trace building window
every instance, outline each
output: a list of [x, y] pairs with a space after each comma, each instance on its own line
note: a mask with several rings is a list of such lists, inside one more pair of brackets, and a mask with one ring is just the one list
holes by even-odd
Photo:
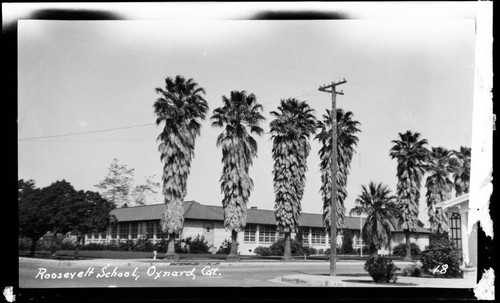
[[259, 229], [259, 242], [267, 243], [271, 243], [275, 242], [276, 236], [276, 228], [275, 226], [271, 226], [261, 225]]
[[[152, 222], [155, 224], [156, 228], [156, 240], [159, 240], [164, 239], [168, 241], [170, 237], [171, 236], [167, 233], [163, 233], [162, 231], [161, 224], [158, 220], [158, 222]], [[176, 234], [175, 239], [176, 240], [180, 239], [180, 234]]]
[[311, 243], [314, 244], [325, 244], [326, 242], [326, 232], [321, 228], [313, 228], [311, 232]]
[[122, 239], [128, 239], [129, 231], [129, 224], [127, 223], [121, 223], [118, 225], [119, 229], [119, 238]]
[[111, 239], [116, 239], [117, 237], [117, 230], [118, 226], [116, 225], [111, 225]]
[[146, 237], [150, 239], [152, 239], [154, 234], [154, 232], [155, 222], [147, 222], [146, 233]]
[[254, 225], [248, 225], [245, 227], [244, 234], [244, 241], [247, 242], [255, 242], [256, 240], [256, 226]]
[[283, 239], [284, 237], [284, 232], [278, 232], [278, 239]]
[[459, 213], [452, 213], [450, 220], [450, 233], [451, 231], [450, 239], [455, 246], [456, 247], [461, 250], [461, 217]]
[[133, 239], [137, 239], [138, 233], [138, 223], [136, 222], [132, 223], [131, 224], [131, 238]]
[[161, 239], [164, 234], [163, 235], [162, 228], [160, 222], [154, 222], [154, 223], [156, 227], [156, 239]]
[[305, 245], [309, 245], [309, 229], [307, 228], [303, 228], [300, 230], [300, 234], [302, 239], [302, 244]]

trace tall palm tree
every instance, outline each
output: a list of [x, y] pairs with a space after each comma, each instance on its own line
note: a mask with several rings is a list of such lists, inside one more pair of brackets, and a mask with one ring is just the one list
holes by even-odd
[[191, 78], [186, 80], [183, 76], [177, 75], [174, 79], [169, 77], [165, 79], [165, 88], [156, 88], [156, 92], [160, 95], [154, 104], [154, 111], [157, 116], [156, 125], [164, 124], [163, 129], [157, 139], [159, 143], [160, 160], [164, 163], [162, 179], [163, 183], [164, 207], [161, 222], [162, 231], [169, 234], [171, 238], [167, 251], [169, 253], [174, 253], [174, 243], [175, 235], [182, 233], [183, 223], [183, 203], [187, 190], [187, 180], [190, 170], [191, 161], [194, 155], [195, 139], [200, 134], [201, 122], [205, 117], [208, 110], [208, 104], [203, 96], [207, 93]]
[[425, 146], [427, 143], [427, 139], [420, 139], [421, 133], [409, 131], [403, 133], [399, 133], [399, 140], [393, 140], [394, 145], [390, 150], [390, 155], [392, 159], [397, 159], [397, 175], [398, 179], [397, 186], [397, 194], [398, 204], [401, 209], [401, 214], [399, 223], [405, 234], [406, 242], [406, 260], [411, 260], [410, 241], [410, 233], [416, 230], [418, 223], [419, 204], [421, 183], [425, 171], [428, 155], [428, 151]]
[[376, 258], [378, 257], [378, 249], [382, 248], [389, 243], [392, 237], [391, 228], [395, 229], [391, 220], [399, 216], [399, 208], [395, 202], [396, 198], [392, 195], [388, 186], [381, 183], [377, 184], [370, 182], [368, 186], [362, 185], [362, 192], [355, 201], [356, 205], [349, 213], [350, 215], [355, 214], [359, 215], [364, 214], [368, 215], [362, 230], [363, 241], [369, 245], [370, 255]]
[[470, 180], [471, 158], [471, 148], [469, 147], [461, 146], [459, 151], [453, 151], [451, 162], [454, 167], [453, 177], [454, 179], [454, 185], [456, 193], [456, 196], [460, 196], [469, 192]]
[[[358, 126], [360, 123], [353, 119], [353, 113], [349, 111], [345, 112], [342, 108], [338, 108], [336, 113], [337, 115], [337, 169], [336, 183], [337, 193], [337, 226], [338, 230], [343, 227], [345, 220], [345, 214], [346, 210], [344, 204], [347, 194], [346, 186], [351, 162], [358, 140], [356, 133], [360, 132]], [[328, 234], [330, 231], [330, 220], [331, 183], [331, 175], [332, 127], [331, 110], [326, 110], [326, 114], [323, 115], [323, 121], [317, 121], [317, 128], [320, 130], [315, 137], [322, 145], [319, 151], [319, 155], [321, 160], [320, 165], [322, 185], [320, 190], [323, 198], [323, 222]]]
[[222, 96], [223, 106], [215, 109], [211, 118], [213, 127], [224, 127], [224, 131], [217, 137], [217, 146], [222, 148], [222, 155], [223, 171], [220, 179], [221, 187], [224, 197], [222, 202], [224, 210], [224, 224], [226, 229], [231, 231], [232, 245], [228, 259], [238, 259], [237, 240], [238, 232], [243, 231], [246, 225], [247, 205], [253, 186], [253, 182], [249, 175], [249, 168], [253, 162], [253, 158], [257, 156], [257, 142], [250, 134], [262, 135], [264, 131], [259, 125], [265, 119], [261, 113], [263, 109], [262, 105], [258, 103], [254, 94], [248, 94], [244, 91], [232, 91], [229, 98]]
[[453, 183], [450, 178], [450, 174], [454, 172], [454, 168], [450, 163], [452, 153], [443, 147], [432, 147], [429, 157], [427, 169], [429, 175], [426, 180], [427, 194], [426, 192], [428, 214], [431, 230], [435, 232], [442, 233], [448, 229], [448, 216], [447, 212], [440, 208], [436, 208], [435, 205], [440, 202], [450, 199], [453, 188]]
[[273, 142], [273, 149], [272, 149], [274, 164], [273, 172], [274, 176], [275, 208], [275, 214], [278, 230], [284, 233], [285, 242], [284, 253], [284, 259], [291, 259], [290, 232], [297, 233], [300, 225], [301, 205], [301, 201], [303, 196], [305, 185], [307, 166], [307, 160], [310, 150], [309, 136], [315, 132], [316, 124], [316, 120], [314, 112], [305, 101], [299, 101], [293, 98], [282, 99], [277, 111], [270, 112], [276, 118], [270, 122], [270, 126]]

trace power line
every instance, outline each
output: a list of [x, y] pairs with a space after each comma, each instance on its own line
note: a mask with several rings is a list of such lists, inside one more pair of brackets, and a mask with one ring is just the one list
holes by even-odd
[[30, 140], [59, 137], [70, 136], [87, 134], [92, 133], [96, 133], [112, 131], [126, 129], [138, 127], [141, 127], [155, 125], [155, 123], [148, 123], [146, 124], [140, 124], [128, 126], [114, 128], [97, 130], [91, 131], [79, 132], [63, 134], [53, 135], [34, 137], [22, 138], [18, 139], [19, 141]]
[[[127, 129], [138, 127], [143, 127], [148, 126], [155, 125], [155, 123], [147, 123], [143, 124], [140, 124], [121, 127], [105, 129], [96, 130], [92, 131], [79, 132], [63, 134], [51, 135], [34, 137], [22, 138], [18, 139], [18, 141], [23, 141], [40, 139], [60, 137], [89, 134], [90, 133], [96, 133], [112, 131]], [[293, 98], [299, 98], [310, 94], [317, 90], [312, 90], [299, 96]], [[96, 141], [94, 140], [86, 140], [88, 141], [80, 140], [74, 140], [72, 141], [67, 141], [67, 142], [85, 142]], [[262, 105], [277, 103], [281, 101], [274, 101], [272, 102], [263, 103]], [[43, 141], [44, 142], [66, 142], [66, 141]]]

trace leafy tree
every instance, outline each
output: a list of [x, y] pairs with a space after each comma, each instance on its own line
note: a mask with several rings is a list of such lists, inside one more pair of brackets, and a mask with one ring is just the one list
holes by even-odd
[[132, 199], [135, 205], [146, 205], [149, 197], [154, 201], [155, 200], [155, 194], [157, 194], [159, 189], [160, 183], [154, 181], [155, 175], [149, 176], [145, 178], [145, 183], [134, 186], [131, 193]]
[[35, 183], [35, 181], [31, 179], [27, 180], [22, 179], [18, 180], [18, 201], [22, 200], [25, 197], [33, 193], [33, 192], [36, 188]]
[[448, 213], [444, 210], [440, 208], [436, 208], [436, 204], [450, 199], [453, 188], [454, 185], [449, 176], [454, 171], [453, 167], [450, 163], [452, 153], [446, 149], [441, 147], [436, 148], [432, 147], [428, 162], [427, 169], [429, 175], [426, 180], [426, 185], [427, 191], [426, 195], [427, 201], [427, 207], [431, 231], [442, 232], [448, 229]]
[[461, 146], [459, 151], [452, 151], [452, 157], [450, 161], [454, 169], [453, 175], [454, 181], [454, 185], [456, 192], [456, 196], [460, 196], [469, 192], [470, 182], [471, 158], [471, 148], [467, 147]]
[[104, 179], [98, 184], [94, 186], [101, 190], [101, 195], [107, 200], [113, 203], [116, 207], [120, 207], [131, 202], [129, 196], [132, 185], [133, 178], [134, 174], [134, 169], [128, 168], [127, 164], [121, 164], [117, 158], [114, 158], [109, 167], [108, 172]]
[[[163, 124], [163, 129], [157, 140], [160, 141], [159, 148], [161, 155], [160, 160], [164, 163], [162, 180], [163, 184], [164, 208], [161, 221], [162, 231], [170, 234], [172, 239], [175, 239], [175, 234], [182, 232], [184, 217], [182, 204], [187, 192], [187, 180], [189, 175], [192, 158], [194, 157], [195, 139], [200, 133], [202, 119], [203, 121], [208, 110], [208, 104], [203, 96], [207, 93], [191, 78], [186, 80], [183, 76], [177, 75], [174, 79], [169, 77], [165, 79], [165, 89], [156, 87], [156, 91], [160, 96], [154, 104], [154, 111], [157, 117], [156, 121], [157, 125]], [[174, 253], [174, 241], [170, 241], [167, 253]]]
[[246, 225], [247, 205], [253, 186], [253, 182], [249, 175], [249, 168], [257, 154], [257, 141], [250, 135], [254, 133], [260, 135], [264, 132], [259, 124], [265, 119], [261, 113], [263, 109], [262, 105], [258, 103], [254, 94], [248, 94], [244, 91], [232, 91], [229, 98], [222, 96], [223, 106], [215, 109], [211, 118], [212, 126], [224, 128], [223, 132], [217, 137], [217, 146], [222, 148], [222, 155], [223, 171], [220, 179], [221, 189], [224, 195], [222, 203], [224, 210], [224, 224], [226, 229], [231, 231], [231, 238], [232, 242], [231, 249], [228, 259], [238, 259], [237, 244], [237, 233], [243, 231]]
[[428, 157], [428, 150], [426, 149], [427, 139], [420, 139], [421, 133], [409, 131], [403, 133], [399, 133], [399, 140], [393, 140], [394, 145], [390, 150], [390, 155], [392, 159], [397, 159], [397, 176], [398, 180], [397, 187], [397, 196], [398, 204], [401, 210], [401, 214], [399, 223], [405, 234], [407, 250], [405, 260], [411, 260], [410, 241], [410, 233], [416, 230], [418, 222], [419, 204], [421, 183], [425, 170]]
[[377, 184], [370, 182], [368, 186], [362, 185], [362, 192], [355, 201], [356, 205], [349, 213], [359, 215], [364, 214], [368, 215], [362, 230], [363, 241], [369, 246], [371, 257], [378, 258], [378, 249], [380, 249], [389, 243], [392, 236], [391, 227], [394, 228], [391, 219], [399, 217], [399, 209], [395, 202], [395, 197], [391, 193], [390, 189], [385, 185], [381, 183]]
[[[344, 225], [346, 208], [345, 210], [344, 202], [347, 196], [347, 192], [346, 187], [352, 159], [358, 140], [356, 133], [361, 132], [358, 127], [360, 123], [353, 119], [353, 113], [349, 111], [345, 112], [342, 108], [337, 108], [337, 174], [336, 178], [337, 200], [337, 228], [341, 229]], [[319, 155], [321, 160], [320, 165], [322, 185], [320, 190], [323, 200], [323, 219], [324, 225], [328, 233], [330, 232], [330, 220], [331, 216], [330, 212], [331, 190], [331, 175], [332, 127], [332, 122], [331, 111], [327, 110], [323, 117], [323, 121], [317, 121], [317, 127], [320, 131], [315, 137], [321, 144]]]
[[98, 193], [87, 191], [76, 191], [70, 183], [64, 180], [57, 181], [46, 187], [41, 189], [34, 188], [28, 195], [24, 189], [23, 195], [19, 202], [19, 225], [20, 235], [28, 237], [32, 239], [32, 243], [31, 254], [34, 255], [36, 241], [48, 231], [65, 234], [69, 232], [78, 236], [78, 242], [82, 240], [84, 234], [104, 231], [109, 223], [112, 219], [109, 214], [114, 207], [114, 205], [101, 197]]
[[51, 208], [41, 201], [40, 196], [41, 189], [35, 187], [35, 182], [31, 180], [26, 181], [22, 180], [18, 180], [18, 190], [19, 236], [23, 236], [31, 239], [30, 255], [34, 256], [35, 253], [36, 243], [46, 232], [51, 230], [52, 226], [49, 222]]
[[290, 99], [282, 100], [278, 108], [278, 112], [272, 110], [271, 114], [276, 118], [270, 124], [271, 131], [273, 142], [273, 148], [274, 170], [275, 214], [278, 230], [284, 233], [285, 243], [284, 258], [291, 258], [290, 233], [296, 233], [300, 224], [301, 202], [304, 192], [307, 167], [307, 160], [310, 150], [309, 136], [315, 132], [316, 119], [313, 114], [313, 111], [306, 102], [301, 102], [291, 97]]
[[64, 200], [58, 200], [65, 203], [57, 203], [57, 209], [53, 218], [57, 218], [56, 229], [64, 234], [70, 232], [77, 237], [77, 249], [80, 242], [84, 245], [84, 234], [104, 232], [110, 222], [114, 219], [110, 215], [110, 211], [115, 207], [113, 203], [102, 198], [100, 194], [96, 192], [79, 190]]

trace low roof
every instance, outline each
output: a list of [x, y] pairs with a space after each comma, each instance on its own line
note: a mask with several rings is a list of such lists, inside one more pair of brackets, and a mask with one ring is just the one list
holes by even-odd
[[[143, 221], [160, 220], [162, 215], [163, 208], [164, 204], [149, 205], [132, 207], [118, 208], [111, 211], [111, 214], [115, 216], [119, 222], [130, 221]], [[184, 218], [188, 220], [203, 220], [224, 221], [224, 214], [222, 206], [204, 205], [194, 201], [186, 201], [183, 203], [184, 213]], [[247, 209], [247, 224], [251, 224], [272, 225], [276, 224], [274, 210], [252, 209]], [[300, 225], [306, 227], [314, 227], [323, 228], [322, 214], [302, 213], [300, 219]], [[346, 216], [345, 221], [345, 229], [358, 230], [366, 222], [364, 217], [360, 225], [360, 217], [350, 217]], [[417, 233], [429, 233], [431, 232], [423, 227], [423, 223], [419, 221], [419, 225], [417, 228]], [[402, 232], [396, 219], [392, 220], [394, 227], [393, 232]]]
[[465, 202], [469, 200], [469, 193], [465, 193], [467, 194], [464, 194], [442, 202], [436, 204], [436, 208], [443, 208], [445, 209], [458, 204]]

